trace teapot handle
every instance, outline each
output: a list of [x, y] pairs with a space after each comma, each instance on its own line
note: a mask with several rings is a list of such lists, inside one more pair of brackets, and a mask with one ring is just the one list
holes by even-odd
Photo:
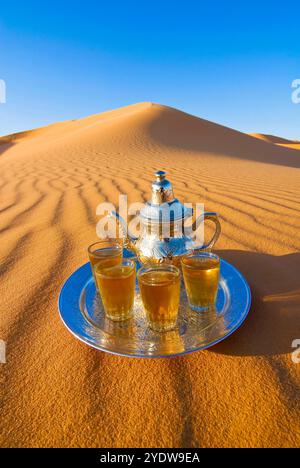
[[220, 235], [221, 231], [221, 225], [219, 220], [219, 216], [217, 213], [211, 212], [205, 212], [197, 218], [194, 222], [192, 227], [194, 231], [195, 230], [201, 220], [206, 221], [204, 220], [209, 220], [213, 222], [215, 225], [215, 231], [213, 236], [209, 242], [200, 247], [195, 247], [194, 250], [208, 250], [212, 249], [214, 245], [217, 241]]

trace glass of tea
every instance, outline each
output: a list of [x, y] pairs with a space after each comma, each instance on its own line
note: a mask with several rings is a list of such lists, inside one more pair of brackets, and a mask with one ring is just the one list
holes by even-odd
[[176, 327], [180, 297], [180, 285], [181, 279], [180, 270], [176, 267], [172, 265], [162, 265], [158, 266], [145, 266], [138, 271], [138, 279], [140, 291], [150, 328], [156, 331], [165, 331], [170, 330]]
[[92, 244], [88, 248], [89, 259], [90, 261], [95, 280], [96, 281], [94, 270], [96, 265], [100, 267], [109, 267], [117, 265], [122, 262], [123, 253], [123, 249], [121, 244], [116, 241], [107, 239], [108, 240], [102, 240]]
[[182, 259], [182, 268], [185, 286], [189, 304], [191, 309], [197, 311], [205, 311], [214, 308], [217, 296], [220, 272], [220, 258], [215, 254], [208, 252], [197, 252], [186, 255]]
[[131, 318], [133, 314], [134, 298], [136, 275], [136, 269], [134, 260], [124, 259], [115, 266], [103, 267], [101, 263], [95, 266], [94, 269], [97, 285], [102, 299], [104, 309], [107, 317], [114, 321], [122, 321]]

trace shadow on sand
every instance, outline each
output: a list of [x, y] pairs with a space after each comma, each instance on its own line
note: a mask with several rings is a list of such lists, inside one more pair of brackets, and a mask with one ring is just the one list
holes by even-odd
[[292, 352], [292, 341], [300, 338], [300, 253], [296, 253], [282, 256], [277, 256], [237, 250], [224, 250], [217, 252], [220, 256], [234, 265], [242, 272], [248, 281], [252, 292], [252, 305], [248, 316], [242, 327], [226, 340], [212, 348], [213, 352], [230, 355], [269, 356], [288, 353]]
[[300, 151], [295, 149], [283, 147], [262, 140], [229, 128], [185, 113], [171, 108], [165, 107], [156, 118], [149, 126], [149, 132], [152, 138], [164, 145], [187, 151], [193, 151], [201, 153], [219, 154], [243, 160], [247, 160], [296, 168], [300, 168]]
[[[235, 250], [222, 250], [215, 252], [237, 267], [246, 277], [251, 287], [253, 302], [248, 316], [242, 327], [227, 339], [206, 351], [230, 356], [263, 356], [265, 362], [269, 365], [277, 379], [282, 399], [291, 411], [295, 411], [299, 397], [299, 381], [292, 375], [288, 368], [276, 355], [290, 353], [292, 349], [291, 345], [293, 340], [300, 337], [300, 253], [278, 256]], [[194, 429], [193, 406], [193, 382], [187, 362], [188, 357], [166, 360], [164, 364], [171, 376], [178, 399], [183, 422], [181, 429], [181, 446], [186, 448], [198, 446], [197, 433]]]
[[2, 137], [0, 139], [0, 156], [12, 146], [15, 144], [10, 138]]

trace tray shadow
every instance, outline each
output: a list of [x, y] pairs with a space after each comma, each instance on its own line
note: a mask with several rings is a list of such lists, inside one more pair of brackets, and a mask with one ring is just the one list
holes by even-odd
[[295, 253], [282, 256], [276, 256], [245, 251], [233, 250], [222, 250], [215, 252], [238, 268], [245, 276], [250, 286], [252, 294], [252, 305], [248, 316], [242, 327], [226, 340], [213, 347], [210, 351], [222, 354], [242, 356], [269, 356], [293, 352], [292, 341], [300, 338], [300, 253]]

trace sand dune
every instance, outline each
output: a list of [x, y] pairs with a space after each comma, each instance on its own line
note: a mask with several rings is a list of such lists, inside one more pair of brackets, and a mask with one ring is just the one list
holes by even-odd
[[[0, 337], [7, 342], [7, 365], [1, 365], [1, 403], [0, 446], [95, 446], [110, 447], [142, 446], [163, 447], [296, 446], [300, 444], [299, 409], [300, 364], [291, 362], [292, 341], [300, 338], [300, 147], [295, 143], [256, 138], [170, 108], [150, 103], [143, 103], [79, 120], [64, 122], [0, 139], [0, 242], [1, 306]], [[96, 239], [95, 226], [98, 220], [94, 208], [103, 200], [117, 202], [119, 193], [128, 193], [130, 201], [148, 200], [153, 173], [157, 169], [167, 170], [178, 197], [184, 201], [203, 201], [207, 210], [217, 211], [222, 215], [223, 234], [216, 247], [222, 256], [238, 266], [249, 280], [253, 294], [253, 305], [248, 319], [240, 330], [227, 340], [208, 351], [170, 360], [130, 360], [100, 353], [80, 343], [66, 331], [58, 317], [57, 299], [61, 285], [72, 271], [87, 261], [86, 246]]]
[[275, 145], [277, 146], [289, 148], [295, 150], [299, 150], [300, 148], [300, 142], [296, 140], [290, 140], [276, 136], [271, 135], [259, 134], [251, 134], [251, 136]]
[[272, 135], [270, 135], [264, 134], [257, 133], [253, 134], [249, 134], [254, 137], [273, 144], [283, 145], [287, 145], [300, 144], [300, 142], [295, 140], [290, 140], [280, 137]]
[[280, 146], [286, 147], [292, 149], [296, 150], [300, 150], [300, 143], [292, 143], [288, 144], [281, 144]]

